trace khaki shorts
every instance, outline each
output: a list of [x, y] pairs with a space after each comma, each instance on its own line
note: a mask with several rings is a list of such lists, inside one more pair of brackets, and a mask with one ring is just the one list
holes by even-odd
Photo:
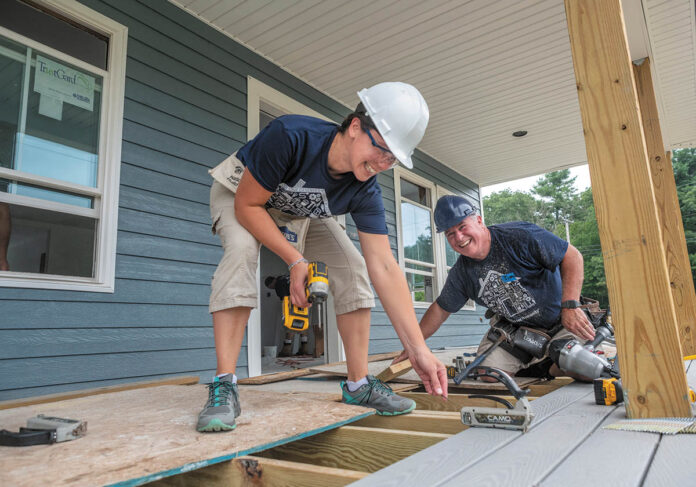
[[[328, 265], [330, 288], [334, 301], [334, 306], [337, 316], [363, 308], [373, 308], [375, 303], [364, 259], [339, 223], [332, 218], [312, 219], [291, 216], [274, 210], [268, 211], [278, 226], [287, 227], [292, 232], [284, 232], [289, 241], [310, 261], [321, 261]], [[258, 295], [257, 267], [259, 258], [260, 244], [236, 219], [234, 209], [234, 193], [215, 180], [211, 188], [211, 200], [210, 204], [213, 232], [219, 235], [224, 253], [213, 277], [209, 308], [210, 312], [239, 307], [256, 308]]]
[[[481, 365], [497, 368], [509, 373], [510, 375], [514, 375], [521, 370], [543, 361], [548, 357], [548, 353], [540, 358], [534, 358], [530, 361], [526, 363], [499, 347], [498, 347], [483, 361]], [[585, 341], [562, 327], [555, 335], [551, 337], [551, 342], [558, 339], [573, 338], [577, 339], [581, 344]], [[477, 352], [477, 356], [483, 353], [495, 343], [488, 339], [486, 333], [480, 343]]]

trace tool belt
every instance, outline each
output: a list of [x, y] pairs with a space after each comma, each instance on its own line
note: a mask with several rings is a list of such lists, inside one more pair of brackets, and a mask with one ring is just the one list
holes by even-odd
[[[543, 330], [515, 324], [498, 315], [498, 321], [492, 325], [487, 336], [490, 341], [495, 342], [500, 338], [501, 334], [505, 336], [505, 340], [500, 344], [501, 348], [526, 364], [535, 358], [542, 358], [545, 354], [552, 337], [563, 327], [560, 321], [549, 330]], [[600, 309], [599, 302], [593, 299], [581, 296], [580, 301], [582, 309], [595, 329], [607, 318], [607, 310]], [[487, 309], [486, 318], [492, 318], [495, 314]]]
[[552, 336], [556, 334], [562, 326], [560, 323], [555, 326], [550, 330], [546, 331], [525, 326], [518, 326], [500, 317], [498, 322], [490, 328], [487, 338], [495, 343], [501, 335], [505, 335], [505, 340], [499, 346], [525, 364], [536, 358], [542, 358], [546, 353], [547, 348]]

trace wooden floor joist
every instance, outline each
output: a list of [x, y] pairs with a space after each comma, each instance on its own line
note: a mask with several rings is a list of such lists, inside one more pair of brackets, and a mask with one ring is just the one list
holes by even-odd
[[306, 487], [341, 487], [361, 479], [369, 474], [364, 472], [326, 467], [302, 463], [251, 456], [246, 456], [193, 471], [187, 474], [170, 477], [148, 484], [153, 487], [180, 487], [195, 486], [218, 487], [250, 487], [254, 486], [273, 487], [301, 486]]
[[[414, 400], [416, 403], [416, 411], [459, 411], [465, 405], [503, 408], [503, 405], [491, 399], [477, 398], [469, 398], [469, 394], [460, 394], [450, 393], [446, 401], [439, 397], [433, 396], [423, 392], [399, 392], [400, 396]], [[506, 395], [496, 395], [496, 397], [501, 397], [513, 403], [515, 402], [514, 397]]]
[[409, 414], [391, 417], [386, 416], [374, 415], [368, 417], [351, 424], [355, 426], [425, 432], [431, 433], [454, 434], [464, 430], [469, 427], [462, 423], [459, 410], [455, 411], [440, 411], [416, 410]]
[[335, 468], [368, 472], [374, 472], [452, 436], [447, 434], [348, 426], [344, 426], [327, 432], [270, 449], [256, 454], [265, 458], [271, 458]]

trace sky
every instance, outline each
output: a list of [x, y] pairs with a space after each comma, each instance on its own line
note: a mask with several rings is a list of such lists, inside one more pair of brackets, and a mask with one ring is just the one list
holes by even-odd
[[[542, 175], [538, 175], [517, 180], [493, 185], [481, 188], [481, 196], [483, 197], [495, 192], [501, 191], [505, 189], [510, 189], [513, 191], [530, 191], [536, 182]], [[576, 176], [577, 178], [575, 182], [576, 189], [580, 192], [584, 190], [590, 186], [590, 181], [588, 165], [577, 166], [570, 169], [571, 177]]]

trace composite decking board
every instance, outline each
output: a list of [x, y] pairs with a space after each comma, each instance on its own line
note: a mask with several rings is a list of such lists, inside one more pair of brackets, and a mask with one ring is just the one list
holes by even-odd
[[[434, 475], [443, 482], [456, 476], [460, 472], [495, 453], [499, 450], [522, 436], [520, 432], [508, 430], [485, 428], [471, 428], [392, 465], [353, 484], [357, 487], [391, 487], [420, 487], [424, 485], [434, 486]], [[530, 432], [541, 425], [557, 412], [580, 400], [587, 400], [592, 394], [589, 385], [573, 383], [535, 400], [531, 404], [535, 417], [530, 426]]]
[[696, 475], [696, 464], [693, 458], [696, 447], [696, 435], [692, 434], [662, 435], [651, 433], [643, 433], [647, 435], [661, 436], [658, 447], [643, 484], [644, 487], [666, 486], [664, 487], [694, 485], [694, 479]]
[[465, 481], [473, 485], [535, 485], [551, 472], [560, 460], [568, 455], [594, 431], [612, 411], [612, 408], [599, 406], [594, 403], [591, 393], [549, 417], [535, 428], [516, 438], [512, 442], [497, 450], [494, 454], [459, 472], [447, 481], [438, 484], [438, 486], [459, 486]]
[[163, 386], [146, 389], [118, 392], [0, 411], [0, 423], [4, 428], [15, 430], [26, 423], [26, 419], [39, 413], [84, 420], [88, 422], [88, 434], [81, 439], [56, 445], [41, 445], [22, 448], [0, 447], [0, 456], [3, 460], [3, 467], [0, 471], [0, 485], [20, 487], [32, 485], [102, 485], [106, 484], [137, 485], [153, 480], [203, 467], [300, 439], [373, 415], [373, 410], [335, 402], [335, 395], [319, 395], [307, 396], [245, 390], [241, 397], [242, 413], [237, 420], [237, 430], [216, 435], [195, 432], [196, 417], [208, 394], [204, 385]]
[[[662, 435], [643, 433], [656, 437], [660, 437], [658, 447], [651, 465], [648, 471], [643, 486], [648, 487], [659, 486], [692, 485], [696, 476], [696, 465], [693, 461], [693, 453], [696, 449], [696, 435], [692, 434]], [[692, 388], [696, 383], [696, 361], [692, 360], [686, 364], [687, 380]]]
[[[645, 473], [649, 467], [661, 436], [656, 434], [628, 431], [607, 430], [603, 427], [626, 418], [624, 406], [595, 406], [604, 407], [612, 411], [600, 426], [550, 473], [539, 485], [545, 487], [562, 485], [566, 487], [583, 487], [597, 483], [598, 478], [596, 469], [587, 467], [607, 464], [610, 468], [602, 468], [601, 481], [602, 485], [619, 485], [636, 486], [640, 485]], [[558, 434], [566, 434], [563, 430], [558, 430]]]

